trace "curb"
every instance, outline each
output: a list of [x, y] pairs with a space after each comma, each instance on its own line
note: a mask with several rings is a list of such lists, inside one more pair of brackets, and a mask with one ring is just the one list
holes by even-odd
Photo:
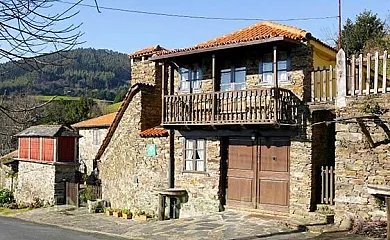
[[132, 238], [118, 234], [104, 232], [92, 230], [85, 229], [74, 227], [67, 226], [44, 222], [40, 221], [36, 221], [28, 219], [21, 218], [17, 216], [9, 215], [0, 215], [1, 216], [17, 219], [28, 222], [39, 224], [41, 225], [52, 226], [64, 229], [81, 232], [86, 233], [90, 233], [104, 235], [108, 236], [113, 237], [124, 239], [139, 240], [146, 240], [148, 239], [142, 238]]

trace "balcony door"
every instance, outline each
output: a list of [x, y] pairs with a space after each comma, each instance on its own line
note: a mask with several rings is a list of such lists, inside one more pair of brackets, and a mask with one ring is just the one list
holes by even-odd
[[193, 66], [195, 67], [187, 68], [183, 67], [179, 69], [180, 77], [180, 83], [179, 90], [180, 92], [189, 93], [197, 93], [201, 92], [201, 83], [202, 77], [203, 77], [201, 68], [198, 66]]
[[230, 68], [222, 69], [221, 72], [221, 80], [220, 89], [222, 92], [229, 91], [234, 91], [245, 90], [246, 88], [246, 67], [232, 67]]

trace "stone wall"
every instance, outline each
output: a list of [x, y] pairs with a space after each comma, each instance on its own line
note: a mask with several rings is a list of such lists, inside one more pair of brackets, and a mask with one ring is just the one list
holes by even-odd
[[375, 145], [371, 148], [369, 142], [361, 127], [356, 123], [356, 119], [350, 119], [347, 121], [341, 121], [336, 123], [336, 170], [335, 174], [336, 178], [335, 182], [336, 196], [335, 201], [336, 221], [339, 222], [343, 219], [348, 218], [372, 219], [385, 218], [385, 212], [380, 209], [374, 197], [368, 193], [367, 185], [372, 184], [385, 185], [390, 186], [390, 166], [389, 157], [390, 153], [389, 134], [389, 125], [388, 120], [390, 116], [390, 94], [368, 95], [367, 96], [351, 97], [347, 97], [347, 107], [336, 111], [337, 117], [346, 118], [367, 115], [374, 113], [380, 115], [377, 120], [365, 118], [363, 121]]
[[8, 173], [12, 172], [12, 171], [11, 167], [8, 166], [3, 164], [0, 162], [0, 189], [10, 189], [10, 190], [16, 187], [17, 185], [17, 176], [11, 177]]
[[18, 202], [33, 202], [37, 198], [51, 204], [63, 202], [64, 194], [64, 180], [67, 181], [74, 182], [75, 176], [75, 172], [78, 166], [74, 164], [59, 164], [19, 161], [18, 184], [15, 193], [15, 197]]
[[54, 203], [54, 198], [55, 168], [54, 164], [48, 164], [42, 163], [19, 161], [18, 183], [17, 188], [15, 193], [15, 197], [18, 202], [33, 202], [35, 198], [39, 198], [41, 200], [45, 200]]
[[180, 216], [190, 216], [208, 214], [219, 211], [221, 207], [220, 204], [219, 188], [220, 174], [220, 164], [221, 160], [220, 151], [220, 140], [217, 138], [206, 138], [206, 162], [205, 166], [206, 170], [204, 173], [197, 173], [183, 172], [184, 166], [184, 160], [183, 151], [185, 138], [181, 136], [179, 132], [176, 132], [175, 139], [175, 187], [187, 189], [188, 195], [188, 202], [182, 204], [181, 207]]
[[[100, 171], [99, 176], [102, 182], [102, 189], [103, 199], [107, 200], [113, 208], [128, 208], [134, 211], [142, 210], [148, 213], [156, 213], [158, 204], [157, 190], [168, 187], [167, 165], [169, 157], [169, 146], [167, 137], [155, 138], [140, 138], [141, 112], [142, 93], [139, 93], [133, 98], [123, 116], [109, 144], [101, 158], [98, 166]], [[156, 144], [157, 155], [149, 158], [146, 153], [146, 148], [147, 144]]]
[[[107, 132], [107, 127], [103, 128], [89, 128], [79, 129], [79, 133], [82, 137], [79, 140], [79, 159], [82, 169], [84, 166], [83, 167], [84, 163], [86, 168], [81, 170], [89, 175], [93, 169], [93, 159], [94, 159]], [[100, 136], [99, 139], [101, 140], [94, 144], [93, 140], [93, 136], [94, 132]]]

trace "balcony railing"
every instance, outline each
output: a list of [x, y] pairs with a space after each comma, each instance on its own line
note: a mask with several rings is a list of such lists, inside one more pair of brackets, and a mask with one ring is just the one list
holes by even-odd
[[290, 90], [280, 89], [269, 88], [271, 89], [259, 89], [239, 91], [207, 93], [199, 93], [179, 95], [172, 95], [164, 96], [164, 108], [163, 125], [211, 125], [234, 124], [253, 124], [296, 123], [299, 121], [298, 116], [299, 101]]

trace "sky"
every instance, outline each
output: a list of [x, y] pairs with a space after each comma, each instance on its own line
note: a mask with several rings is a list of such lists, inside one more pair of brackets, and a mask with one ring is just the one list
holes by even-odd
[[[80, 30], [85, 33], [80, 40], [86, 42], [79, 47], [90, 47], [98, 49], [108, 49], [124, 53], [131, 53], [140, 49], [158, 44], [166, 48], [178, 48], [187, 47], [254, 24], [260, 21], [233, 21], [194, 19], [149, 15], [101, 9], [99, 13], [95, 7], [78, 6], [79, 14], [66, 22], [75, 24], [82, 23]], [[199, 0], [193, 1], [173, 0], [97, 0], [99, 7], [105, 7], [132, 10], [164, 13], [214, 17], [243, 18], [252, 18], [270, 20], [304, 29], [312, 33], [312, 35], [324, 41], [329, 40], [337, 34], [338, 24], [338, 18], [332, 18], [301, 21], [296, 20], [290, 21], [281, 21], [279, 20], [303, 18], [333, 17], [338, 15], [338, 0], [235, 0]], [[390, 0], [342, 0], [342, 18], [343, 24], [347, 18], [354, 20], [357, 14], [365, 10], [370, 10], [383, 20], [390, 19]], [[62, 8], [69, 7], [68, 3], [61, 2], [55, 7]], [[84, 4], [95, 5], [95, 0], [83, 0]], [[75, 0], [63, 0], [61, 1], [75, 2]]]

